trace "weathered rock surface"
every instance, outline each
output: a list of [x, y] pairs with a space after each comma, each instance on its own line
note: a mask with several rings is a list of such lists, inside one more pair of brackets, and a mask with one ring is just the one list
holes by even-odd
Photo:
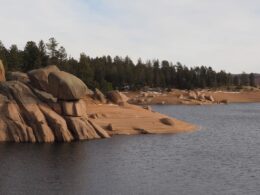
[[[56, 141], [63, 142], [70, 142], [74, 140], [80, 140], [102, 138], [108, 138], [109, 136], [107, 132], [101, 127], [93, 122], [89, 121], [86, 114], [86, 107], [85, 103], [81, 98], [86, 94], [88, 89], [84, 83], [73, 75], [61, 71], [55, 66], [47, 66], [49, 67], [31, 71], [29, 74], [17, 72], [9, 74], [9, 81], [0, 82], [0, 141], [21, 142], [52, 142]], [[57, 83], [53, 84], [56, 78]], [[59, 90], [56, 92], [53, 90], [55, 89]], [[48, 74], [52, 74], [51, 78]]]
[[22, 72], [8, 72], [7, 75], [7, 80], [10, 81], [14, 80], [19, 81], [24, 83], [28, 83], [30, 80], [27, 74]]
[[68, 125], [72, 132], [72, 133], [77, 140], [94, 139], [101, 138], [97, 133], [95, 129], [93, 127], [89, 122], [87, 118], [85, 117], [66, 117], [66, 120]]
[[84, 115], [85, 113], [86, 115], [86, 106], [83, 100], [78, 100], [80, 101], [61, 101], [60, 104], [61, 104], [62, 110], [63, 115], [68, 116], [80, 117]]
[[39, 105], [40, 109], [43, 113], [45, 116], [47, 120], [49, 125], [53, 131], [56, 139], [58, 141], [69, 142], [73, 140], [73, 137], [71, 133], [68, 129], [66, 122], [63, 118], [49, 107], [46, 105], [42, 105]]
[[20, 111], [18, 106], [16, 103], [12, 102], [8, 102], [5, 106], [5, 110], [2, 112], [5, 113], [6, 120], [5, 120], [8, 127], [9, 132], [9, 136], [10, 136], [9, 140], [13, 140], [17, 142], [27, 142], [32, 141], [30, 142], [35, 142], [36, 140], [35, 136], [34, 136], [32, 128], [28, 126], [27, 125], [21, 115], [19, 111]]
[[211, 95], [207, 95], [209, 96], [205, 96], [205, 99], [210, 100], [208, 101], [214, 102], [215, 100], [213, 96]]
[[107, 101], [106, 97], [105, 96], [100, 90], [96, 88], [94, 92], [94, 98], [98, 100], [102, 103], [106, 103]]
[[90, 91], [84, 83], [83, 81], [71, 74], [61, 71], [58, 72], [51, 72], [48, 77], [49, 88], [49, 92], [55, 97], [62, 100], [72, 101], [74, 100], [78, 100], [82, 98], [87, 94], [90, 92]]
[[33, 129], [35, 136], [38, 142], [53, 142], [55, 139], [52, 131], [48, 125], [46, 120], [43, 114], [40, 110], [38, 106], [38, 104], [42, 103], [33, 93], [28, 86], [18, 81], [8, 81], [10, 82], [5, 82], [1, 83], [0, 87], [0, 91], [2, 91], [6, 94], [9, 99], [16, 101], [16, 102], [21, 110], [22, 115], [23, 115], [25, 120], [29, 126]]
[[110, 101], [116, 104], [118, 104], [123, 103], [128, 101], [128, 97], [117, 90], [113, 90], [115, 91], [111, 91], [107, 93], [107, 96]]
[[89, 122], [96, 131], [99, 136], [103, 138], [109, 138], [110, 137], [108, 133], [101, 127], [93, 121], [89, 120]]
[[42, 90], [48, 92], [49, 90], [48, 77], [50, 73], [54, 72], [58, 72], [60, 71], [57, 67], [57, 66], [52, 65], [44, 68], [33, 70], [29, 72], [28, 71], [28, 75], [30, 79], [33, 86], [40, 90]]
[[5, 81], [6, 80], [5, 75], [5, 71], [4, 66], [1, 60], [0, 61], [0, 82], [3, 81]]

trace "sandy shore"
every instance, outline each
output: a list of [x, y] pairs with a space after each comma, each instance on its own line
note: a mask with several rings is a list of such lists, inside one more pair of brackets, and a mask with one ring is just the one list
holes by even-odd
[[[107, 130], [110, 135], [121, 135], [144, 134], [149, 133], [153, 134], [172, 133], [191, 132], [197, 129], [196, 126], [186, 122], [149, 110], [134, 105], [128, 104], [121, 105], [121, 106], [113, 104], [99, 104], [101, 103], [92, 99], [86, 99], [87, 107], [87, 113], [90, 119], [93, 120], [102, 127]], [[160, 121], [165, 118], [170, 119], [173, 123], [173, 125], [167, 125]]]
[[[255, 103], [260, 102], [260, 90], [252, 91], [241, 91], [237, 92], [221, 91], [192, 91], [178, 90], [174, 90], [171, 92], [160, 92], [162, 93], [154, 92], [124, 92], [124, 94], [128, 96], [131, 103], [138, 105], [145, 105], [162, 104], [179, 105], [177, 104], [194, 105], [217, 104], [220, 103]], [[205, 98], [199, 98], [202, 93]], [[213, 98], [212, 101], [209, 97]], [[194, 96], [195, 93], [195, 98]]]
[[[163, 104], [176, 105], [180, 104], [191, 105], [200, 105], [226, 103], [247, 103], [260, 102], [260, 91], [242, 91], [238, 92], [218, 91], [205, 91], [207, 90], [199, 91], [173, 90], [170, 92], [164, 92], [160, 93], [156, 92], [122, 92], [128, 97], [131, 104], [127, 103], [121, 104], [123, 105], [101, 103], [93, 98], [87, 97], [85, 99], [88, 117], [107, 131], [111, 135], [121, 135], [144, 134], [149, 133], [153, 134], [172, 133], [191, 132], [199, 128], [194, 125], [153, 111], [148, 109], [150, 107], [143, 108], [143, 105]], [[167, 125], [161, 121], [166, 118], [172, 121], [173, 125]]]

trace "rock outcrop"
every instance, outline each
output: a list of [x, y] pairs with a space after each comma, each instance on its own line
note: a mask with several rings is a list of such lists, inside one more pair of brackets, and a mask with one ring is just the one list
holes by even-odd
[[5, 81], [6, 80], [5, 75], [5, 71], [4, 66], [1, 60], [0, 61], [0, 82], [3, 81]]
[[107, 132], [93, 121], [89, 120], [86, 114], [86, 105], [82, 98], [87, 94], [92, 93], [81, 80], [71, 74], [61, 71], [55, 66], [51, 66], [31, 71], [27, 74], [18, 72], [8, 73], [8, 81], [5, 81], [4, 73], [5, 71], [0, 61], [0, 79], [2, 79], [0, 85], [0, 141], [21, 142], [69, 142], [75, 140], [81, 140], [102, 138], [106, 138], [110, 137]]
[[128, 101], [128, 97], [122, 93], [117, 90], [113, 90], [115, 91], [111, 91], [107, 93], [107, 97], [112, 103], [119, 104], [126, 103]]
[[100, 90], [96, 88], [94, 92], [94, 96], [93, 94], [94, 99], [95, 99], [99, 101], [104, 104], [105, 102], [106, 104], [107, 100], [105, 96]]
[[28, 83], [30, 80], [27, 74], [26, 73], [18, 72], [8, 72], [7, 75], [7, 80], [9, 81], [14, 80], [19, 81], [24, 83]]

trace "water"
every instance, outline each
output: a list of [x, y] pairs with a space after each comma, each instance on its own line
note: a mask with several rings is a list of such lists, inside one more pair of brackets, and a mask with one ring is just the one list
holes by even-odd
[[65, 144], [0, 144], [0, 194], [150, 194], [175, 194], [180, 195], [184, 194], [203, 195], [235, 194], [248, 195], [260, 193], [260, 104], [232, 104], [234, 105], [202, 106], [154, 106], [154, 110], [200, 125], [201, 129], [194, 133], [171, 135], [118, 136], [111, 139]]

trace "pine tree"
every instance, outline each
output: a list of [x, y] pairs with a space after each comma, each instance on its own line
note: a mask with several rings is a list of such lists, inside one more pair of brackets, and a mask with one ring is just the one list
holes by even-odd
[[41, 67], [44, 67], [48, 65], [48, 58], [49, 58], [46, 51], [46, 46], [43, 40], [41, 40], [40, 42], [39, 40], [38, 46], [40, 57], [40, 61]]
[[24, 71], [27, 71], [41, 67], [41, 59], [40, 52], [35, 42], [32, 41], [28, 41], [26, 45], [24, 51], [24, 55], [23, 60], [24, 62], [23, 67], [22, 67]]
[[11, 45], [9, 52], [8, 58], [9, 66], [9, 70], [11, 71], [15, 70], [19, 70], [21, 69], [22, 59], [22, 54], [18, 49], [16, 45]]
[[49, 63], [52, 64], [58, 64], [58, 61], [59, 53], [57, 49], [57, 48], [59, 44], [55, 39], [55, 37], [54, 39], [53, 37], [49, 39], [49, 43], [45, 44], [47, 45], [47, 49], [49, 50], [48, 55], [49, 53]]
[[66, 50], [63, 46], [61, 46], [58, 51], [57, 55], [58, 59], [60, 65], [64, 63], [67, 59], [67, 55]]
[[249, 82], [250, 86], [255, 87], [256, 87], [255, 76], [253, 73], [250, 73], [249, 76]]
[[243, 72], [240, 77], [241, 85], [244, 86], [248, 86], [249, 84], [249, 80], [248, 75], [244, 72]]

